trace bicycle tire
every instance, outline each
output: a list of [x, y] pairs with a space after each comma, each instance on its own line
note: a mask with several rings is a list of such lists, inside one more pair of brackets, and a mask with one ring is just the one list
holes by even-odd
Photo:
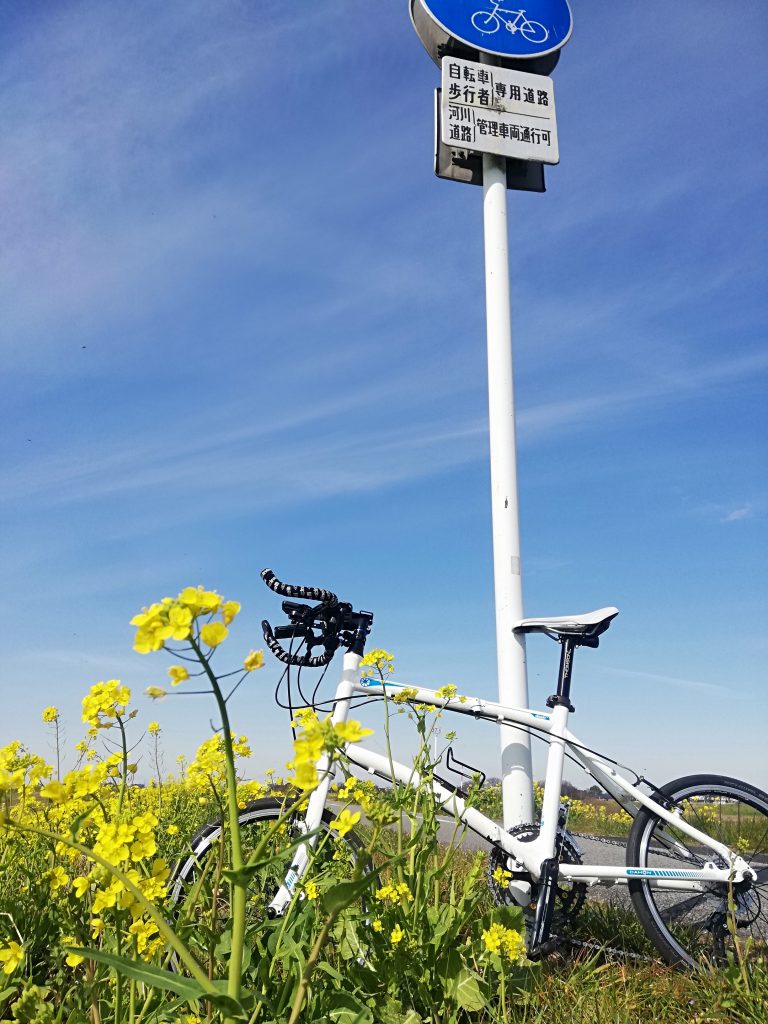
[[525, 20], [520, 27], [521, 35], [528, 41], [535, 44], [539, 44], [545, 42], [549, 35], [549, 30], [542, 24], [538, 22], [530, 20]]
[[[206, 928], [210, 930], [212, 920], [225, 923], [229, 916], [228, 887], [226, 882], [213, 889], [206, 888], [205, 878], [212, 870], [211, 858], [218, 852], [224, 826], [220, 819], [203, 825], [190, 840], [187, 853], [176, 863], [169, 890], [173, 921], [178, 923], [183, 911], [187, 911], [184, 929], [194, 934], [196, 919], [205, 920]], [[295, 849], [290, 843], [301, 834], [288, 820], [285, 831], [274, 840], [274, 859], [253, 877], [248, 889], [248, 927], [257, 926], [267, 919], [266, 909], [284, 879]], [[350, 876], [362, 856], [364, 845], [358, 836], [350, 832], [341, 837], [331, 827], [334, 816], [327, 808], [323, 813], [321, 831], [316, 844], [316, 852], [307, 878], [320, 881], [332, 862], [334, 875]], [[276, 822], [283, 812], [283, 804], [275, 798], [262, 798], [246, 805], [239, 815], [244, 857], [253, 851], [268, 827]], [[202, 879], [194, 907], [186, 907], [187, 898], [194, 893], [197, 881]], [[360, 900], [361, 917], [365, 915], [365, 900]], [[288, 845], [289, 853], [279, 851]], [[370, 870], [365, 864], [363, 870]]]
[[[630, 879], [629, 889], [636, 912], [650, 940], [667, 963], [676, 967], [701, 970], [724, 965], [732, 953], [763, 960], [768, 958], [768, 794], [742, 781], [717, 775], [695, 775], [674, 780], [661, 788], [661, 792], [688, 821], [708, 835], [736, 848], [757, 873], [757, 880], [740, 892], [729, 893], [729, 883], [720, 883], [700, 892], [653, 889], [647, 880]], [[696, 846], [689, 837], [645, 808], [636, 815], [627, 846], [627, 866], [645, 868], [681, 868], [686, 859], [672, 853], [664, 846], [663, 835], [671, 835], [686, 848], [690, 856], [689, 866], [710, 863], [727, 866], [711, 849]]]
[[[473, 14], [470, 20], [474, 28], [478, 31], [484, 34], [493, 34], [498, 31], [501, 23], [499, 16], [491, 12], [478, 11]], [[491, 25], [494, 27], [486, 27]]]

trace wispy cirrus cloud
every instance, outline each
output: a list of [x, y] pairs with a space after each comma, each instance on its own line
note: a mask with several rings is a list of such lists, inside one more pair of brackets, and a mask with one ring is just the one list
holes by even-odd
[[[323, 399], [304, 411], [260, 418], [257, 409], [230, 407], [230, 420], [237, 424], [190, 435], [186, 416], [165, 427], [160, 447], [154, 428], [116, 444], [114, 439], [92, 444], [86, 460], [78, 447], [63, 448], [48, 457], [19, 464], [0, 481], [0, 494], [5, 502], [29, 500], [58, 507], [144, 493], [153, 500], [196, 492], [199, 480], [206, 479], [208, 492], [220, 496], [237, 492], [239, 499], [258, 505], [309, 501], [333, 495], [386, 489], [406, 481], [450, 472], [460, 466], [487, 458], [487, 420], [481, 418], [447, 416], [437, 389], [427, 414], [414, 418], [422, 390], [390, 383], [392, 404], [385, 402], [379, 381], [342, 399]], [[713, 388], [768, 370], [768, 354], [760, 353], [698, 366], [690, 370], [655, 373], [652, 380], [626, 388], [596, 393], [575, 400], [546, 402], [523, 409], [518, 417], [522, 445], [531, 445], [564, 431], [587, 431], [639, 413], [650, 403], [682, 402]], [[754, 515], [752, 504], [719, 513], [722, 521], [732, 522]], [[191, 508], [202, 514], [206, 504], [198, 497]], [[453, 382], [447, 382], [444, 393], [448, 405]]]
[[732, 694], [732, 690], [720, 684], [671, 676], [639, 670], [634, 670], [601, 665], [599, 672], [604, 673], [609, 673], [623, 676], [660, 686], [670, 686], [674, 688], [722, 694]]
[[738, 522], [750, 518], [754, 515], [754, 508], [752, 504], [748, 503], [734, 508], [722, 517], [721, 522], [728, 523]]

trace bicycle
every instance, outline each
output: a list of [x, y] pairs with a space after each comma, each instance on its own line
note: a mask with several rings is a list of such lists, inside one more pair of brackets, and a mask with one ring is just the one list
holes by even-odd
[[[477, 11], [471, 16], [471, 23], [478, 31], [484, 34], [495, 34], [502, 25], [513, 35], [519, 31], [523, 37], [531, 43], [538, 44], [546, 42], [550, 32], [542, 23], [525, 18], [525, 10], [512, 10], [501, 7], [502, 0], [490, 0], [494, 8], [491, 12]], [[516, 16], [512, 19], [504, 18], [504, 14]]]
[[[440, 776], [421, 780], [414, 768], [352, 742], [344, 748], [350, 763], [385, 781], [427, 786], [442, 809], [490, 844], [492, 862], [510, 874], [507, 885], [495, 885], [497, 901], [523, 905], [529, 913], [528, 954], [540, 958], [556, 946], [552, 928], [578, 913], [590, 885], [627, 885], [641, 927], [666, 963], [696, 969], [723, 964], [733, 952], [750, 957], [765, 957], [768, 950], [768, 794], [742, 781], [715, 775], [685, 776], [660, 787], [635, 774], [632, 782], [619, 772], [620, 763], [586, 746], [568, 729], [573, 661], [577, 647], [595, 648], [619, 611], [611, 606], [584, 615], [524, 619], [514, 628], [522, 634], [541, 633], [559, 642], [561, 649], [556, 692], [546, 700], [547, 711], [510, 707], [469, 695], [442, 695], [438, 691], [360, 676], [360, 666], [374, 617], [321, 588], [285, 585], [268, 569], [261, 574], [268, 587], [281, 596], [288, 623], [274, 628], [265, 620], [262, 624], [266, 646], [288, 669], [326, 667], [340, 647], [344, 649], [342, 669], [331, 706], [333, 725], [345, 722], [356, 699], [387, 699], [399, 692], [407, 701], [540, 735], [549, 743], [541, 819], [507, 831], [464, 799], [461, 789]], [[565, 756], [575, 760], [633, 818], [624, 867], [583, 863], [577, 843], [569, 832], [561, 798]], [[319, 781], [304, 810], [293, 815], [288, 833], [289, 862], [282, 877], [260, 880], [262, 891], [253, 893], [260, 912], [272, 918], [282, 916], [299, 890], [308, 866], [333, 833], [327, 805], [334, 769], [326, 753], [316, 763]], [[173, 899], [179, 900], [222, 834], [222, 823], [211, 823], [195, 836], [174, 877]], [[284, 813], [282, 802], [267, 797], [244, 808], [240, 824], [257, 838]], [[351, 832], [341, 840], [352, 863], [360, 846]], [[287, 651], [280, 640], [291, 641]]]

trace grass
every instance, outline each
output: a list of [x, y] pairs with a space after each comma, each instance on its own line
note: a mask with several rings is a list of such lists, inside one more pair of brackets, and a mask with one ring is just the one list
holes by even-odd
[[583, 954], [555, 956], [544, 964], [535, 981], [522, 995], [516, 1021], [520, 1024], [647, 1024], [650, 1020], [664, 1024], [764, 1024], [768, 1016], [768, 976], [763, 968], [755, 968], [747, 985], [739, 975], [737, 970], [713, 975], [694, 975], [675, 971], [656, 964], [634, 964], [605, 961], [598, 953], [590, 956]]

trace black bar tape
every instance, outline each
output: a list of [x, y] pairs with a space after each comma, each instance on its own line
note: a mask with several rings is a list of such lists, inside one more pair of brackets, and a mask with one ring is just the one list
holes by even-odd
[[325, 666], [331, 661], [334, 652], [326, 652], [322, 655], [312, 656], [306, 654], [302, 656], [289, 654], [275, 638], [270, 625], [265, 619], [262, 623], [263, 636], [266, 644], [271, 652], [277, 659], [286, 664], [312, 668]]
[[260, 575], [268, 587], [274, 592], [282, 596], [290, 598], [299, 598], [331, 604], [338, 604], [338, 598], [333, 592], [320, 588], [283, 584], [270, 569], [263, 569]]

